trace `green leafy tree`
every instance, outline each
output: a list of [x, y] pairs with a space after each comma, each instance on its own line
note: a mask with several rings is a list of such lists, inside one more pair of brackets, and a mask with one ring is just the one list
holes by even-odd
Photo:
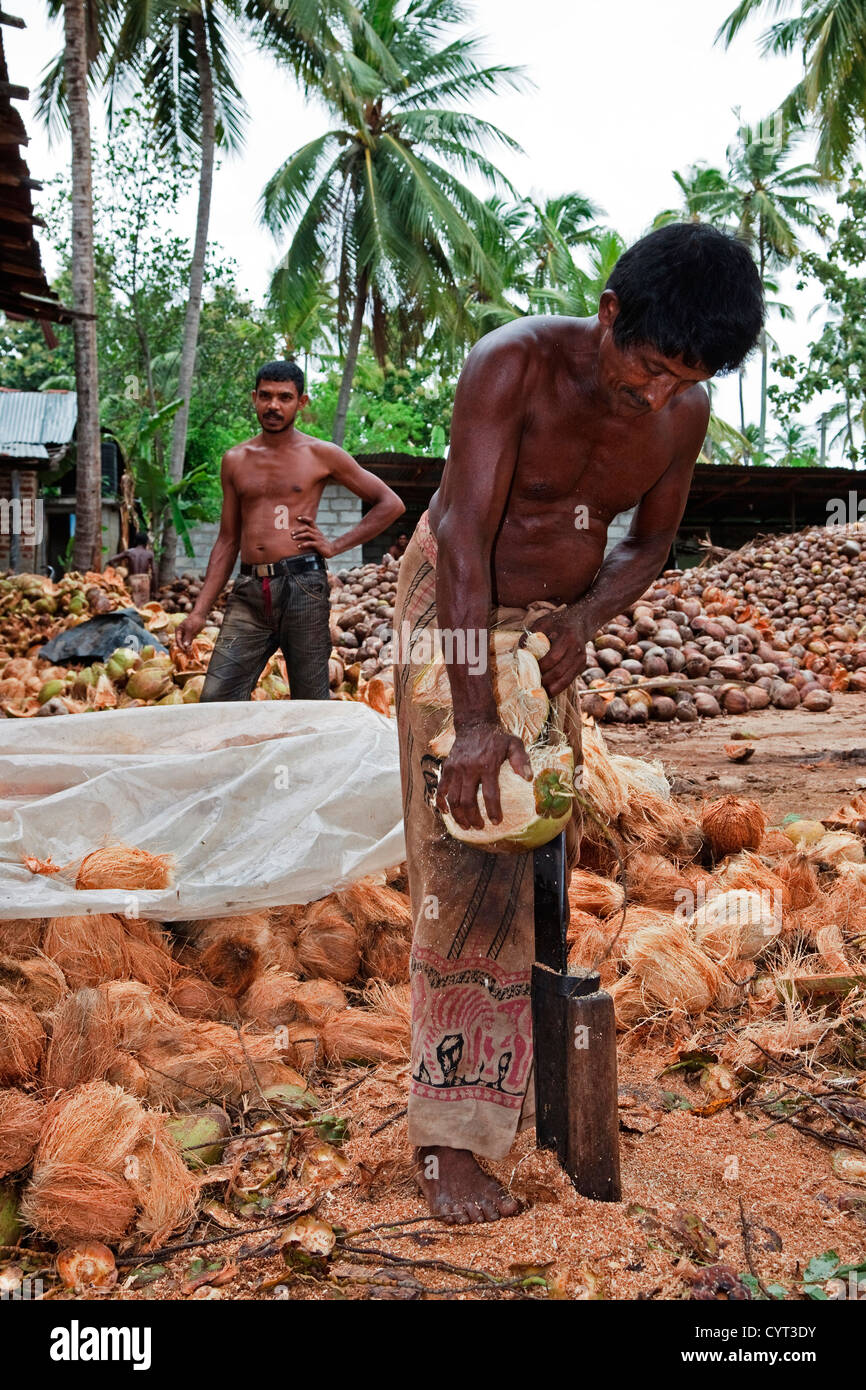
[[851, 157], [864, 133], [866, 113], [866, 0], [742, 0], [721, 26], [717, 38], [728, 46], [752, 16], [788, 14], [763, 32], [760, 41], [763, 53], [802, 53], [804, 74], [783, 103], [777, 116], [798, 126], [811, 119], [817, 124], [819, 138], [816, 163], [824, 175], [838, 174]]
[[829, 422], [841, 421], [842, 427], [833, 442], [839, 443], [854, 466], [863, 458], [863, 436], [866, 429], [866, 275], [862, 274], [866, 253], [866, 189], [861, 182], [859, 168], [854, 169], [848, 187], [839, 194], [839, 203], [844, 210], [826, 254], [808, 251], [799, 258], [800, 289], [810, 280], [821, 286], [827, 307], [827, 318], [821, 335], [810, 344], [806, 366], [791, 354], [776, 359], [774, 368], [789, 385], [770, 388], [778, 414], [788, 422], [817, 396], [830, 391], [837, 397], [825, 414]]
[[[291, 239], [284, 261], [288, 291], [301, 297], [327, 264], [335, 280], [338, 298], [337, 332], [346, 336], [345, 362], [333, 428], [334, 441], [342, 444], [365, 317], [370, 310], [378, 350], [385, 348], [384, 325], [398, 313], [401, 301], [411, 309], [406, 332], [433, 321], [444, 298], [454, 297], [467, 267], [492, 296], [500, 290], [501, 275], [478, 233], [494, 214], [460, 176], [465, 173], [494, 185], [509, 186], [483, 151], [491, 142], [515, 151], [519, 146], [496, 126], [454, 105], [522, 83], [517, 68], [479, 65], [480, 40], [452, 31], [467, 18], [460, 0], [363, 0], [358, 7], [369, 28], [346, 34], [338, 78], [324, 90], [333, 125], [289, 156], [266, 185], [262, 201], [263, 219], [276, 236], [290, 229]], [[397, 69], [382, 60], [385, 51]]]

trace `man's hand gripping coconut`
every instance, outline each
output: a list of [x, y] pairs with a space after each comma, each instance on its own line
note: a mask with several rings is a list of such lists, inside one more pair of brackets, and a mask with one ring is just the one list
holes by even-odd
[[[593, 319], [521, 318], [481, 340], [468, 358], [457, 388], [448, 461], [442, 483], [403, 557], [395, 614], [395, 674], [409, 878], [414, 917], [409, 1138], [417, 1152], [419, 1181], [433, 1214], [454, 1223], [496, 1219], [516, 1213], [519, 1204], [477, 1162], [505, 1158], [517, 1131], [534, 1120], [530, 983], [534, 952], [532, 849], [565, 826], [569, 863], [578, 855], [579, 818], [571, 816], [574, 771], [580, 766], [580, 718], [572, 684], [584, 666], [586, 640], [640, 596], [665, 565], [709, 419], [708, 395], [700, 384], [718, 371], [735, 369], [756, 342], [764, 316], [759, 277], [746, 247], [707, 226], [689, 224], [652, 232], [619, 259]], [[604, 558], [608, 526], [615, 516], [636, 507], [629, 535]]]

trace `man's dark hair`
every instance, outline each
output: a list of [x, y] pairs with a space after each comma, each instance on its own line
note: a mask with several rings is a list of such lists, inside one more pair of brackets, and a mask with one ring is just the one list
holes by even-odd
[[669, 224], [642, 237], [619, 258], [605, 286], [616, 294], [620, 307], [613, 329], [614, 342], [620, 349], [639, 344], [651, 345], [665, 357], [680, 358], [690, 368], [705, 367], [712, 375], [737, 369], [757, 342], [765, 317], [763, 290], [757, 268], [745, 243], [707, 224]]
[[147, 548], [148, 542], [147, 533], [137, 529], [132, 532], [130, 539], [130, 547], [134, 547]]
[[282, 382], [291, 382], [295, 384], [299, 397], [303, 395], [305, 382], [303, 370], [295, 362], [283, 360], [268, 362], [258, 370], [255, 381], [256, 391], [263, 380]]

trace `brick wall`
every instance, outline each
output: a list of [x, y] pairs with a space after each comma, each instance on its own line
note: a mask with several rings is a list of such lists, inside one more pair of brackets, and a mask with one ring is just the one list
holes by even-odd
[[[42, 529], [39, 513], [36, 509], [38, 494], [37, 473], [32, 469], [18, 469], [20, 508], [16, 522], [16, 510], [9, 505], [0, 506], [0, 570], [9, 569], [13, 526], [18, 528], [18, 555], [16, 567], [17, 572], [34, 572], [38, 561]], [[12, 503], [12, 470], [2, 470], [0, 474], [0, 503]]]

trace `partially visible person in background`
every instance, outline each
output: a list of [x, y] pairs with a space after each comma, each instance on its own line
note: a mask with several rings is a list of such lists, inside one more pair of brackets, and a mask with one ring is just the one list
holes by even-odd
[[390, 546], [387, 553], [395, 559], [400, 559], [407, 547], [409, 542], [409, 538], [407, 534], [401, 533], [394, 544]]
[[141, 605], [150, 601], [155, 588], [155, 559], [153, 549], [149, 546], [147, 535], [139, 531], [133, 531], [130, 546], [107, 560], [106, 565], [125, 567], [127, 574], [127, 582], [134, 604]]

